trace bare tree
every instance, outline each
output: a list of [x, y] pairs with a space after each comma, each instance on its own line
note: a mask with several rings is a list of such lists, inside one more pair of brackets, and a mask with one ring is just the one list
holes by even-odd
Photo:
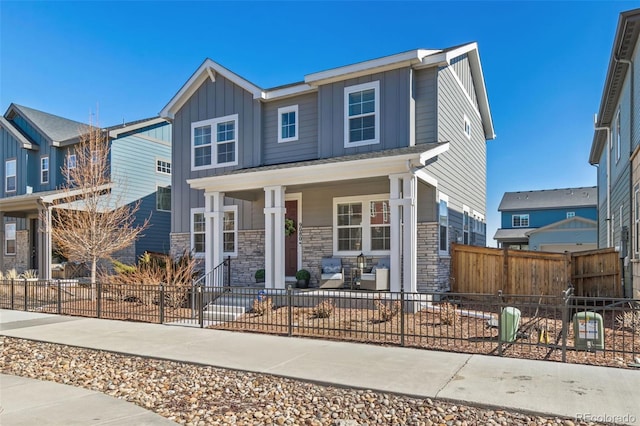
[[135, 225], [135, 216], [139, 209], [139, 202], [127, 205], [124, 198], [126, 192], [116, 187], [111, 171], [109, 143], [106, 132], [95, 125], [81, 131], [81, 140], [69, 154], [62, 169], [66, 181], [63, 187], [64, 197], [53, 203], [53, 213], [51, 219], [52, 240], [62, 254], [70, 260], [89, 263], [91, 267], [91, 283], [95, 285], [98, 260], [110, 259], [113, 254], [130, 246], [150, 224], [147, 217], [142, 224]]

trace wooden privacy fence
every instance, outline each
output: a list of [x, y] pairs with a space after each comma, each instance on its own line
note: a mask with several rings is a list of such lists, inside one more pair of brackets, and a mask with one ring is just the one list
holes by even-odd
[[491, 248], [452, 244], [451, 287], [453, 292], [468, 293], [485, 293], [494, 294], [501, 290], [506, 294], [537, 295], [559, 295], [570, 283], [575, 286], [574, 295], [579, 296], [604, 297], [622, 297], [622, 287], [620, 273], [620, 261], [618, 253], [612, 248], [573, 253], [555, 253]]

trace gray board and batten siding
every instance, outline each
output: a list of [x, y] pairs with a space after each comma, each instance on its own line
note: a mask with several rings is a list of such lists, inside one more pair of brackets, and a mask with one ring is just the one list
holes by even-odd
[[[410, 104], [409, 100], [410, 82], [410, 68], [406, 67], [393, 70], [341, 81], [320, 86], [318, 95], [319, 111], [319, 125], [318, 140], [319, 158], [328, 158], [360, 153], [390, 149], [409, 146], [410, 138]], [[380, 117], [380, 143], [376, 144], [345, 148], [344, 143], [344, 89], [347, 87], [379, 80], [380, 88], [380, 107], [377, 112]]]
[[[174, 148], [172, 152], [172, 211], [181, 212], [191, 207], [203, 206], [203, 192], [191, 189], [185, 180], [189, 179], [213, 176], [231, 170], [259, 166], [261, 161], [261, 103], [253, 99], [253, 95], [217, 73], [215, 83], [208, 78], [188, 100], [176, 114], [173, 124], [173, 134]], [[238, 160], [238, 166], [214, 168], [195, 171], [191, 171], [191, 123], [225, 116], [238, 114], [236, 155]], [[172, 232], [188, 232], [190, 228], [190, 214], [172, 214]]]

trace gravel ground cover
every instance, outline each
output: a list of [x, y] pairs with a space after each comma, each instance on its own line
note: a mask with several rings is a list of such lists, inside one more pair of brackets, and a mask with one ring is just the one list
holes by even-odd
[[393, 425], [563, 425], [596, 425], [601, 423], [586, 422], [549, 416], [518, 413], [507, 410], [482, 408], [429, 399], [420, 399], [378, 392], [325, 386], [268, 375], [226, 370], [210, 367], [130, 356], [0, 336], [1, 353], [0, 369], [2, 373], [61, 383], [86, 388], [129, 401], [182, 424], [191, 425], [364, 425], [384, 424]]

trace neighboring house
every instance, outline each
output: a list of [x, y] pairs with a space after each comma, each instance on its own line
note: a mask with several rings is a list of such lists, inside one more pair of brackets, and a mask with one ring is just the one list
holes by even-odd
[[640, 34], [640, 8], [620, 14], [606, 77], [589, 158], [590, 163], [597, 166], [598, 197], [599, 203], [598, 244], [600, 248], [609, 247], [616, 247], [624, 260], [625, 296], [640, 298], [640, 158], [638, 154], [640, 143], [640, 46], [638, 39]]
[[[204, 268], [208, 273], [230, 255], [234, 282], [250, 283], [256, 269], [265, 267], [267, 288], [284, 288], [286, 280], [303, 267], [312, 273], [312, 286], [318, 282], [320, 259], [327, 256], [341, 258], [345, 266], [353, 265], [359, 253], [374, 259], [390, 257], [391, 290], [422, 291], [448, 288], [451, 240], [485, 246], [486, 141], [495, 137], [477, 45], [472, 43], [443, 50], [415, 50], [306, 75], [305, 81], [265, 90], [207, 58], [161, 112], [161, 116], [173, 122], [173, 149], [172, 250], [176, 253], [190, 248], [204, 260]], [[285, 237], [285, 218], [294, 221], [295, 233]]]
[[[40, 221], [40, 213], [50, 211], [51, 203], [65, 196], [60, 188], [66, 183], [61, 169], [66, 162], [75, 163], [74, 146], [80, 142], [79, 135], [88, 125], [22, 106], [11, 104], [4, 116], [0, 118], [0, 183], [0, 240], [3, 246], [0, 252], [0, 271], [14, 268], [19, 272], [28, 269], [38, 269], [40, 278], [47, 279], [51, 277], [52, 244], [51, 237]], [[131, 248], [119, 254], [119, 258], [126, 262], [132, 262], [145, 251], [169, 253], [170, 200], [171, 188], [171, 125], [158, 117], [104, 129], [109, 134], [111, 171], [114, 184], [112, 191], [122, 195], [121, 202], [127, 204], [140, 201], [140, 207], [135, 222], [140, 222], [151, 215], [151, 226]]]
[[597, 248], [597, 187], [581, 187], [575, 188], [514, 192], [505, 192], [498, 209], [501, 213], [501, 228], [497, 230], [494, 238], [501, 247], [516, 249], [555, 252], [571, 252], [589, 250]]

